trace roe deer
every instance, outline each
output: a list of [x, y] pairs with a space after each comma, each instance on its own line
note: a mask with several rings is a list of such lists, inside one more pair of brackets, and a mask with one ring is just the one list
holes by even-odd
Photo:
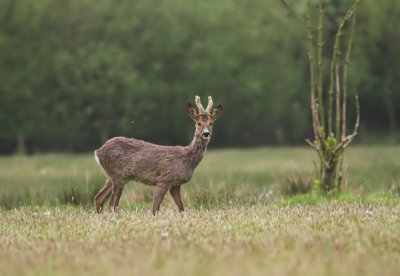
[[114, 213], [117, 212], [122, 191], [126, 183], [130, 180], [134, 180], [147, 185], [155, 186], [152, 211], [154, 215], [160, 209], [160, 205], [165, 193], [169, 190], [180, 212], [184, 211], [180, 193], [180, 186], [190, 180], [195, 169], [201, 160], [209, 142], [211, 137], [213, 122], [221, 115], [222, 109], [222, 104], [212, 110], [213, 102], [211, 96], [208, 97], [208, 107], [204, 109], [197, 95], [195, 101], [198, 108], [198, 112], [189, 102], [187, 105], [188, 114], [196, 123], [196, 128], [193, 140], [188, 146], [166, 146], [158, 145], [139, 140], [133, 138], [115, 137], [107, 141], [102, 147], [95, 151], [95, 158], [97, 162], [102, 168], [107, 178], [108, 178], [105, 185], [94, 198], [94, 203], [98, 213], [101, 213], [105, 202], [111, 195], [110, 205]]

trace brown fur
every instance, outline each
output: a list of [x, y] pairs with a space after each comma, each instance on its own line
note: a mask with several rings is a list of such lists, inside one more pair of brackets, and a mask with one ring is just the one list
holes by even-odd
[[[211, 134], [212, 130], [212, 121], [219, 117], [222, 111], [222, 106], [219, 106], [213, 110], [211, 114], [203, 109], [202, 115], [197, 112], [192, 105], [188, 104], [188, 110], [189, 114], [196, 122], [196, 129], [194, 137], [190, 145], [186, 146], [167, 146], [157, 145], [133, 138], [115, 137], [107, 141], [102, 147], [95, 151], [95, 156], [108, 179], [105, 185], [94, 198], [94, 202], [98, 213], [102, 211], [105, 202], [111, 195], [110, 205], [115, 213], [117, 211], [119, 202], [122, 191], [126, 183], [130, 180], [134, 180], [142, 183], [148, 185], [156, 186], [153, 201], [153, 215], [159, 210], [161, 202], [166, 192], [169, 190], [180, 212], [184, 211], [180, 193], [180, 186], [190, 180], [195, 169], [203, 157], [204, 151], [206, 150], [209, 140], [203, 137], [203, 133], [205, 129]], [[209, 120], [201, 120], [203, 116], [207, 116]]]

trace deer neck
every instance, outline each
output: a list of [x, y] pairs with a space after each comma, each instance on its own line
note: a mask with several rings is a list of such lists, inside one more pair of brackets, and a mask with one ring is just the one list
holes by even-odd
[[202, 139], [196, 132], [193, 139], [193, 140], [187, 148], [188, 149], [187, 156], [185, 156], [189, 159], [189, 163], [195, 168], [203, 158], [203, 155], [207, 147], [209, 140]]

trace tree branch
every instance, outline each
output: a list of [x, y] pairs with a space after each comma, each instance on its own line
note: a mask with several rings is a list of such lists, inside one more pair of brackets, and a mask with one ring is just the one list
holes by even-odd
[[286, 5], [294, 14], [299, 21], [303, 23], [304, 26], [304, 23], [305, 25], [304, 20], [299, 14], [292, 4], [287, 0], [283, 0], [283, 1]]
[[335, 84], [336, 90], [336, 104], [335, 102], [336, 108], [336, 124], [335, 131], [336, 135], [335, 135], [337, 140], [341, 139], [340, 138], [340, 131], [341, 133], [340, 126], [341, 117], [340, 94], [341, 96], [340, 89], [340, 61], [337, 61], [335, 68], [335, 74], [336, 86]]
[[324, 156], [323, 156], [321, 151], [318, 145], [313, 144], [309, 139], [306, 139], [306, 141], [310, 146], [316, 150], [319, 156], [321, 163], [324, 167], [328, 167], [329, 165], [325, 160]]
[[343, 91], [342, 115], [342, 138], [343, 140], [346, 134], [346, 122], [347, 90], [347, 70], [350, 60], [350, 55], [352, 47], [354, 35], [354, 31], [356, 22], [356, 13], [354, 13], [352, 21], [351, 29], [350, 34], [347, 45], [347, 49], [345, 59], [343, 70], [343, 79], [342, 83]]
[[323, 111], [322, 94], [318, 93], [318, 105], [316, 99], [316, 88], [315, 90], [316, 78], [315, 73], [317, 70], [315, 59], [313, 36], [311, 26], [311, 7], [310, 0], [307, 0], [306, 31], [308, 42], [309, 53], [308, 53], [310, 69], [311, 101], [313, 121], [313, 126], [315, 138], [316, 140], [320, 141], [322, 146], [325, 144], [321, 142], [324, 138], [324, 134], [321, 131], [321, 126], [324, 127], [324, 118]]
[[347, 136], [338, 144], [333, 152], [333, 154], [335, 154], [341, 152], [352, 142], [354, 138], [358, 133], [359, 124], [360, 120], [360, 109], [358, 95], [355, 91], [355, 98], [356, 110], [357, 114], [356, 117], [356, 121], [354, 129], [352, 134]]
[[[318, 49], [318, 95], [319, 109], [321, 120], [321, 124], [323, 128], [324, 126], [325, 121], [324, 114], [323, 96], [323, 58], [322, 53], [323, 43], [322, 39], [323, 23], [323, 16], [324, 12], [322, 4], [322, 0], [318, 0], [319, 9], [319, 13], [318, 20], [319, 20], [318, 27], [318, 45], [317, 43]], [[308, 1], [308, 7], [310, 7], [310, 1]]]
[[348, 9], [340, 24], [339, 25], [337, 33], [336, 33], [331, 62], [330, 69], [330, 77], [328, 97], [329, 97], [328, 118], [328, 125], [329, 133], [332, 133], [332, 122], [333, 104], [334, 84], [334, 80], [336, 64], [340, 55], [340, 39], [343, 34], [342, 30], [346, 22], [350, 19], [354, 12], [357, 8], [360, 1], [361, 0], [354, 0], [353, 4], [350, 9]]
[[[347, 43], [347, 48], [344, 62], [343, 71], [342, 89], [343, 93], [342, 108], [342, 116], [341, 120], [342, 120], [341, 138], [342, 142], [346, 136], [346, 127], [347, 105], [347, 70], [350, 60], [350, 55], [352, 47], [354, 35], [355, 26], [356, 22], [356, 11], [354, 11], [350, 33]], [[344, 154], [342, 151], [339, 158], [339, 166], [338, 189], [339, 193], [340, 191], [344, 173], [344, 167], [343, 169], [344, 161]], [[337, 140], [339, 140], [338, 135], [337, 136]], [[336, 86], [339, 87], [337, 82]], [[359, 114], [359, 108], [357, 113]], [[356, 116], [358, 116], [359, 119], [359, 115]], [[358, 99], [357, 100], [358, 103]]]

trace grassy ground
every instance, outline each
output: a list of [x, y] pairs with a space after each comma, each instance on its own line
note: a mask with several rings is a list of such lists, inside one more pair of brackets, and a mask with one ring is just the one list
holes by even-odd
[[79, 274], [122, 275], [131, 274], [154, 275], [244, 275], [272, 274], [277, 275], [377, 275], [398, 275], [400, 259], [400, 193], [399, 147], [360, 147], [352, 147], [346, 157], [349, 195], [332, 200], [326, 200], [310, 195], [286, 199], [279, 194], [280, 177], [297, 172], [312, 174], [315, 152], [305, 148], [267, 148], [208, 151], [192, 180], [183, 187], [184, 204], [187, 208], [184, 214], [179, 214], [168, 194], [158, 216], [153, 217], [150, 210], [152, 189], [136, 183], [130, 183], [123, 193], [121, 212], [117, 217], [107, 209], [102, 215], [95, 214], [92, 204], [93, 196], [104, 183], [104, 177], [91, 155], [52, 154], [30, 157], [0, 157], [0, 264], [0, 275], [64, 275]]
[[398, 275], [400, 259], [400, 202], [341, 203], [332, 201], [310, 206], [255, 205], [250, 207], [232, 206], [204, 210], [190, 208], [181, 216], [173, 206], [168, 204], [155, 218], [148, 209], [123, 209], [118, 217], [108, 211], [101, 215], [75, 207], [61, 208], [21, 208], [10, 211], [0, 211], [0, 274], [7, 275], [197, 275], [378, 275]]
[[[278, 185], [280, 177], [297, 172], [311, 175], [314, 168], [313, 161], [317, 155], [310, 148], [254, 148], [250, 149], [236, 150], [231, 149], [209, 151], [195, 172], [191, 182], [183, 186], [184, 203], [195, 206], [229, 202], [230, 200], [251, 203], [267, 203], [274, 200], [278, 197]], [[82, 205], [92, 205], [93, 197], [105, 182], [105, 177], [91, 154], [83, 155], [57, 154], [50, 154], [31, 157], [0, 157], [0, 206], [8, 209], [24, 205], [51, 205], [55, 206], [68, 203]], [[400, 194], [400, 147], [378, 146], [372, 147], [361, 146], [350, 148], [346, 156], [348, 190], [354, 194], [368, 194], [383, 191]], [[122, 204], [138, 204], [151, 201], [153, 189], [137, 183], [129, 183], [123, 193]], [[171, 200], [168, 195], [166, 199]]]

